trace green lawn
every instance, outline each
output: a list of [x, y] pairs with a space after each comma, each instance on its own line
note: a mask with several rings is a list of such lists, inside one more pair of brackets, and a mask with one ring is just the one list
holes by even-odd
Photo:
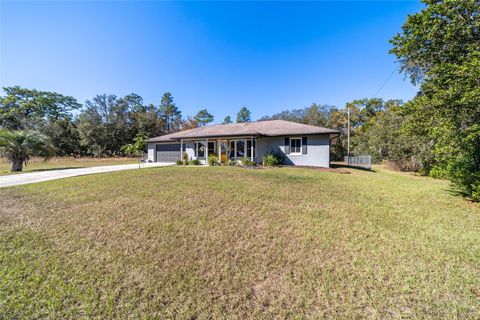
[[480, 207], [455, 195], [444, 181], [387, 171], [377, 168], [377, 172], [351, 170], [353, 174], [341, 174], [310, 169], [288, 168], [253, 170], [234, 167], [164, 167], [86, 176], [15, 187], [0, 189], [0, 318], [239, 318], [274, 318], [471, 319], [480, 319]]
[[[133, 158], [89, 158], [85, 157], [81, 158], [65, 157], [56, 157], [45, 161], [41, 158], [34, 158], [24, 167], [23, 172], [29, 172], [44, 171], [58, 169], [63, 169], [98, 166], [109, 165], [123, 164], [138, 163], [138, 160]], [[4, 159], [0, 158], [0, 175], [12, 174], [11, 169], [11, 164]]]

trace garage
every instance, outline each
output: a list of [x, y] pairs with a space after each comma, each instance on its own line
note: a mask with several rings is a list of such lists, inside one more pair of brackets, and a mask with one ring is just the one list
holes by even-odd
[[180, 144], [178, 143], [166, 143], [164, 144], [156, 144], [156, 162], [176, 162], [177, 160], [181, 160], [180, 149]]

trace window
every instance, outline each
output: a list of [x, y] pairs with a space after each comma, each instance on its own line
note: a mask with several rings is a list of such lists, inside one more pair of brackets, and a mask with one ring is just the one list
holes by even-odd
[[208, 142], [208, 152], [209, 156], [211, 154], [215, 154], [217, 153], [215, 149], [215, 142]]
[[[250, 139], [244, 140], [245, 139], [237, 140], [231, 140], [229, 150], [228, 149], [230, 159], [246, 157], [251, 157], [251, 146], [252, 141]], [[253, 142], [254, 152], [253, 156], [255, 157], [255, 150], [256, 144], [254, 139]]]
[[236, 143], [236, 156], [237, 158], [241, 158], [245, 156], [245, 141], [243, 140], [237, 140]]
[[204, 158], [205, 156], [205, 143], [203, 142], [195, 142], [195, 156], [198, 158]]
[[230, 141], [230, 152], [229, 150], [230, 157], [232, 160], [235, 156], [235, 141]]
[[301, 138], [291, 138], [290, 141], [290, 153], [293, 154], [302, 154]]

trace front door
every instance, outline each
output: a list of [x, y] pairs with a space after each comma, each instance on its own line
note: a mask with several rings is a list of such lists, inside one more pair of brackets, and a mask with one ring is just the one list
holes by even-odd
[[225, 163], [227, 158], [227, 142], [226, 140], [222, 140], [221, 142], [220, 140], [220, 161], [223, 163]]

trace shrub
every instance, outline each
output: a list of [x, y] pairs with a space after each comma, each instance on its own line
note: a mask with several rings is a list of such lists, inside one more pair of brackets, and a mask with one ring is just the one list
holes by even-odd
[[274, 166], [278, 165], [282, 163], [282, 159], [280, 156], [270, 153], [263, 157], [263, 165], [266, 166]]
[[451, 179], [458, 190], [464, 195], [470, 197], [475, 201], [480, 202], [480, 124], [472, 128], [477, 130], [475, 131], [470, 128], [471, 133], [467, 138], [462, 140], [462, 146], [463, 152], [458, 154], [450, 163], [447, 169], [449, 174], [449, 178]]
[[185, 151], [182, 155], [183, 161], [183, 165], [188, 165], [189, 163], [189, 157], [187, 153]]
[[214, 154], [210, 154], [208, 157], [208, 164], [211, 166], [217, 165], [218, 163], [218, 159], [216, 155]]
[[233, 166], [238, 165], [238, 162], [232, 159], [228, 159], [226, 163], [227, 166]]
[[194, 159], [192, 160], [191, 160], [187, 163], [190, 165], [200, 165], [200, 161], [198, 159]]
[[178, 165], [182, 165], [183, 163], [183, 161], [181, 160], [177, 160], [176, 163]]
[[254, 166], [257, 164], [251, 160], [251, 159], [247, 157], [243, 157], [240, 159], [240, 163], [245, 166]]

